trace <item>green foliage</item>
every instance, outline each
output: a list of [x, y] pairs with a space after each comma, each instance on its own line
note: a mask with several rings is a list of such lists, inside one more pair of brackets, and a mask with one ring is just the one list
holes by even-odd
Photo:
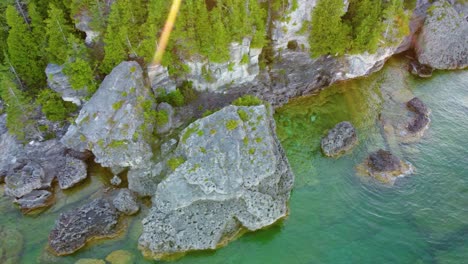
[[76, 107], [73, 103], [63, 101], [59, 94], [49, 89], [44, 89], [38, 94], [37, 101], [41, 106], [42, 111], [50, 121], [62, 121], [66, 119], [72, 112], [76, 111]]
[[117, 110], [116, 111], [120, 109], [122, 106], [124, 102], [125, 101], [121, 100], [119, 101], [118, 101], [113, 104], [112, 105], [113, 110]]
[[193, 88], [193, 83], [190, 81], [184, 81], [179, 89], [181, 92], [186, 104], [191, 102], [197, 99], [198, 95], [197, 91]]
[[341, 55], [345, 52], [349, 42], [348, 39], [349, 29], [342, 21], [342, 17], [344, 14], [344, 4], [343, 0], [320, 0], [312, 11], [312, 28], [309, 41], [312, 56], [317, 57], [324, 54]]
[[160, 89], [160, 92], [157, 98], [157, 100], [159, 103], [164, 102], [168, 103], [173, 106], [179, 107], [184, 105], [185, 101], [184, 97], [182, 93], [179, 89], [177, 89], [167, 94], [166, 93], [164, 89]]
[[167, 165], [169, 166], [172, 171], [174, 171], [181, 165], [186, 161], [183, 157], [176, 157], [172, 158], [167, 161]]
[[2, 73], [0, 77], [0, 95], [6, 106], [5, 112], [7, 113], [7, 117], [6, 124], [9, 132], [17, 137], [18, 140], [24, 141], [28, 127], [34, 126], [33, 122], [30, 115], [34, 113], [34, 106], [31, 102], [31, 99], [27, 97], [25, 93], [18, 89], [16, 85], [12, 80], [12, 76], [7, 73]]
[[74, 61], [67, 63], [64, 67], [63, 71], [69, 78], [70, 83], [71, 87], [75, 90], [87, 89], [90, 94], [94, 93], [97, 87], [96, 81], [94, 79], [94, 73], [89, 62], [81, 58], [75, 58]]
[[8, 6], [6, 10], [6, 19], [7, 23], [10, 28], [7, 40], [7, 44], [9, 59], [8, 64], [9, 62], [14, 69], [15, 73], [19, 75], [26, 85], [30, 87], [38, 88], [45, 84], [45, 77], [43, 72], [45, 67], [45, 63], [41, 56], [40, 47], [31, 31], [29, 26], [13, 6]]
[[249, 117], [247, 113], [248, 112], [243, 111], [245, 110], [239, 109], [237, 112], [242, 121], [244, 122], [248, 121]]
[[[381, 1], [363, 0], [351, 0], [346, 15], [344, 12], [344, 2], [340, 0], [320, 0], [312, 12], [312, 20], [309, 41], [312, 57], [317, 57], [323, 55], [341, 55], [348, 53], [376, 52], [380, 42], [384, 42], [384, 45], [389, 45], [396, 44], [396, 41], [409, 33], [409, 16], [405, 9], [404, 1], [400, 0]], [[409, 3], [405, 5], [411, 8], [412, 4]]]
[[230, 131], [234, 130], [235, 129], [239, 126], [239, 124], [237, 120], [228, 120], [226, 124], [226, 128]]
[[68, 57], [69, 44], [68, 40], [68, 36], [73, 32], [73, 27], [67, 23], [69, 22], [65, 18], [64, 12], [59, 8], [52, 4], [50, 6], [48, 13], [48, 19], [44, 22], [46, 23], [47, 49], [49, 61], [58, 64], [62, 64], [66, 62]]
[[245, 95], [243, 96], [238, 98], [232, 102], [233, 105], [240, 106], [254, 106], [263, 104], [263, 101], [258, 98], [258, 97], [251, 95]]
[[155, 116], [155, 121], [158, 126], [162, 126], [168, 123], [169, 121], [169, 116], [167, 111], [163, 110], [159, 111], [156, 111]]
[[104, 39], [105, 44], [104, 49], [105, 53], [103, 63], [101, 67], [104, 72], [108, 73], [123, 60], [126, 60], [129, 55], [138, 56], [137, 50], [138, 44], [141, 38], [140, 30], [136, 30], [144, 23], [146, 16], [146, 10], [143, 0], [120, 0], [112, 4], [110, 13], [108, 18], [106, 32]]

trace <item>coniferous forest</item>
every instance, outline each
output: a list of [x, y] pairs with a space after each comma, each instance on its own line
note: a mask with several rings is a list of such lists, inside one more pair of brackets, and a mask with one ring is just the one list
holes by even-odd
[[[7, 105], [9, 130], [20, 139], [24, 138], [24, 131], [35, 128], [31, 117], [39, 107], [50, 121], [63, 121], [71, 118], [76, 109], [72, 104], [62, 101], [59, 95], [47, 87], [45, 68], [50, 62], [62, 66], [74, 90], [85, 89], [92, 95], [105, 75], [124, 60], [135, 60], [144, 65], [150, 64], [171, 3], [165, 0], [22, 0], [7, 0], [0, 2], [0, 25], [1, 97]], [[170, 75], [179, 76], [190, 70], [182, 61], [200, 57], [214, 63], [220, 63], [229, 60], [229, 45], [233, 42], [241, 42], [244, 37], [250, 38], [252, 48], [264, 48], [271, 44], [268, 32], [272, 18], [287, 21], [288, 13], [297, 9], [297, 1], [273, 0], [268, 1], [258, 0], [184, 0], [162, 64], [168, 67]], [[375, 52], [378, 46], [391, 44], [391, 39], [407, 33], [408, 13], [404, 9], [412, 9], [411, 4], [397, 0], [380, 1], [352, 0], [345, 14], [342, 0], [321, 0], [313, 10], [312, 19], [301, 31], [309, 35], [310, 51], [312, 58], [327, 54], [338, 55], [349, 53]], [[86, 45], [84, 33], [76, 29], [75, 25], [83, 15], [91, 17], [90, 29], [101, 34], [96, 42]]]

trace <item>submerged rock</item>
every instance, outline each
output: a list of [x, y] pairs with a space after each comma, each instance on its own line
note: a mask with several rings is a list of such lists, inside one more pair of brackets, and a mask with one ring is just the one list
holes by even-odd
[[121, 189], [113, 200], [113, 204], [116, 208], [119, 211], [127, 215], [131, 215], [135, 214], [140, 210], [137, 200], [136, 196], [128, 189]]
[[428, 8], [426, 20], [417, 40], [415, 49], [419, 63], [438, 69], [461, 69], [468, 66], [468, 21], [463, 18], [447, 1], [437, 1]]
[[397, 178], [400, 177], [405, 176], [413, 172], [413, 168], [411, 164], [403, 161], [395, 155], [388, 151], [381, 149], [377, 151], [372, 153], [371, 153], [362, 166], [367, 175], [372, 177], [377, 180], [383, 183], [393, 185]]
[[417, 97], [415, 97], [406, 103], [408, 104], [406, 104], [409, 110], [417, 114], [426, 116], [430, 114], [430, 112], [428, 108], [424, 103], [424, 102]]
[[421, 134], [421, 136], [428, 127], [430, 120], [428, 116], [429, 116], [430, 112], [429, 108], [417, 97], [415, 97], [406, 103], [407, 106], [409, 110], [413, 112], [415, 116], [414, 117], [409, 123], [407, 127], [408, 131], [413, 134]]
[[275, 126], [270, 107], [261, 106], [243, 107], [229, 106], [209, 116], [194, 122], [182, 131], [179, 143], [168, 163], [173, 171], [158, 185], [153, 197], [153, 206], [147, 217], [143, 221], [143, 233], [139, 240], [139, 245], [145, 254], [157, 259], [170, 255], [193, 250], [213, 249], [231, 240], [243, 229], [254, 231], [270, 225], [287, 214], [287, 203], [293, 183], [293, 176], [286, 157], [275, 134]]
[[151, 120], [145, 120], [143, 105], [155, 106], [154, 98], [150, 94], [150, 89], [144, 86], [142, 68], [135, 62], [122, 62], [106, 77], [97, 91], [83, 107], [76, 121], [76, 125], [72, 125], [62, 139], [63, 143], [69, 147], [81, 151], [87, 149], [93, 152], [96, 162], [106, 167], [136, 167], [148, 161], [152, 156], [151, 146], [145, 141], [145, 131], [151, 131], [152, 127]]
[[23, 248], [24, 240], [23, 242], [23, 237], [20, 232], [14, 229], [9, 228], [5, 226], [0, 226], [0, 263], [5, 264], [15, 264], [20, 263], [20, 259]]
[[89, 203], [66, 213], [62, 213], [56, 223], [49, 235], [49, 245], [54, 254], [59, 255], [67, 255], [76, 251], [85, 245], [88, 240], [98, 238], [114, 236], [117, 232], [117, 226], [119, 214], [113, 206], [107, 200], [101, 199], [96, 199]]
[[422, 78], [427, 78], [431, 77], [434, 69], [426, 65], [421, 64], [417, 61], [410, 61], [409, 64], [409, 69], [412, 74], [418, 76]]
[[106, 257], [106, 261], [107, 261], [111, 264], [134, 264], [134, 257], [131, 252], [124, 250], [118, 250], [114, 251]]
[[321, 142], [321, 146], [322, 150], [326, 156], [332, 157], [334, 156], [338, 156], [343, 153], [348, 151], [355, 146], [357, 142], [357, 138], [355, 129], [350, 122], [346, 121], [339, 123], [332, 129], [328, 132], [327, 136], [323, 138]]

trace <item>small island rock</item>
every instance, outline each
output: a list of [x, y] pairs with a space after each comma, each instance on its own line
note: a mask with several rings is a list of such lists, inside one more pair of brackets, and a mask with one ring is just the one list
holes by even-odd
[[413, 168], [411, 164], [403, 161], [395, 155], [389, 151], [379, 149], [378, 151], [371, 153], [362, 166], [365, 168], [366, 174], [383, 183], [393, 185], [397, 178], [407, 175], [413, 172]]
[[355, 146], [357, 142], [357, 137], [355, 129], [350, 122], [346, 121], [339, 123], [332, 129], [328, 132], [327, 136], [322, 139], [321, 144], [321, 148], [325, 155], [331, 157], [338, 156], [343, 153], [349, 150]]
[[121, 189], [113, 200], [113, 203], [117, 210], [127, 215], [132, 215], [138, 212], [139, 210], [139, 206], [135, 195], [128, 189]]

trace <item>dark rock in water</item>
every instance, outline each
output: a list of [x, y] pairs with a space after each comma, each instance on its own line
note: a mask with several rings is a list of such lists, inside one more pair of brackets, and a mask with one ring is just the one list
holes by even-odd
[[139, 210], [139, 206], [136, 199], [136, 195], [135, 195], [128, 189], [121, 189], [118, 194], [113, 200], [113, 203], [117, 210], [127, 215], [132, 215], [138, 212]]
[[407, 105], [408, 109], [418, 114], [425, 115], [429, 115], [429, 110], [427, 106], [417, 97], [414, 97], [414, 98], [407, 102]]
[[364, 163], [358, 166], [358, 172], [363, 172], [366, 176], [370, 176], [375, 179], [383, 183], [393, 185], [397, 178], [407, 175], [413, 172], [413, 168], [411, 164], [403, 161], [399, 158], [390, 152], [381, 149], [373, 153], [371, 153]]
[[67, 189], [72, 187], [83, 180], [87, 178], [87, 167], [85, 162], [81, 160], [76, 159], [70, 156], [66, 156], [64, 162], [64, 166], [60, 168], [57, 174], [57, 178], [61, 189]]
[[33, 191], [27, 194], [22, 197], [15, 200], [15, 203], [18, 204], [23, 211], [26, 212], [36, 209], [49, 206], [53, 201], [53, 197], [52, 193], [46, 190], [33, 190]]
[[56, 220], [55, 226], [49, 235], [49, 245], [55, 255], [67, 255], [76, 251], [85, 245], [87, 241], [96, 238], [109, 237], [115, 235], [117, 231], [117, 226], [119, 214], [109, 201], [102, 199], [97, 199], [83, 206], [66, 213], [62, 213], [57, 221]]
[[23, 237], [20, 232], [14, 229], [9, 228], [5, 226], [0, 226], [0, 263], [5, 264], [14, 264], [21, 263], [20, 261], [21, 253], [23, 249], [24, 242]]
[[430, 121], [430, 120], [427, 116], [423, 115], [418, 115], [409, 123], [407, 128], [409, 132], [413, 133], [417, 133], [423, 131], [428, 125]]
[[422, 78], [427, 78], [431, 77], [434, 69], [432, 67], [425, 65], [421, 64], [417, 61], [410, 61], [409, 65], [409, 69], [412, 74], [418, 76]]
[[345, 122], [338, 123], [335, 127], [328, 132], [327, 136], [322, 139], [321, 144], [322, 150], [326, 156], [337, 156], [351, 149], [357, 142], [357, 138], [355, 129], [350, 122], [345, 121]]
[[371, 169], [376, 172], [395, 171], [399, 170], [401, 161], [398, 157], [391, 153], [391, 152], [380, 149], [376, 152], [370, 154], [368, 164]]

